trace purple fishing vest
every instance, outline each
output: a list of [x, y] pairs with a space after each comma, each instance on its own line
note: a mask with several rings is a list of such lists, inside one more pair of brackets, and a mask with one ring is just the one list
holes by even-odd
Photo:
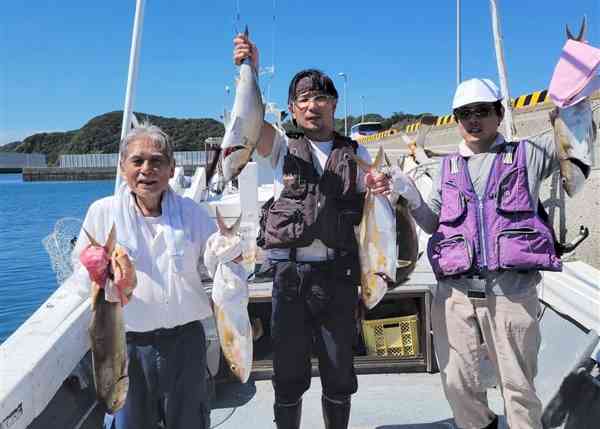
[[562, 261], [556, 256], [552, 228], [540, 218], [536, 211], [537, 203], [532, 200], [529, 190], [526, 160], [525, 143], [508, 143], [497, 153], [486, 186], [486, 190], [481, 199], [476, 195], [469, 173], [466, 159], [458, 154], [447, 155], [442, 161], [441, 176], [441, 192], [442, 204], [437, 231], [430, 238], [428, 244], [428, 256], [434, 272], [438, 278], [460, 275], [480, 274], [486, 271], [521, 270], [540, 270], [561, 271]]

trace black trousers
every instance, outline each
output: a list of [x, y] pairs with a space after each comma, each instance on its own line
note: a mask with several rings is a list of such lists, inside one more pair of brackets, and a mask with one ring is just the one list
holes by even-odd
[[352, 281], [346, 262], [343, 258], [319, 263], [307, 263], [288, 261], [273, 262], [275, 266], [272, 299], [271, 336], [272, 334], [275, 401], [281, 404], [291, 404], [297, 402], [310, 385], [311, 377], [311, 354], [314, 349], [318, 358], [320, 376], [324, 395], [333, 400], [344, 400], [357, 391], [357, 381], [353, 364], [353, 346], [357, 337], [355, 314], [358, 296], [356, 283]]
[[105, 429], [156, 429], [159, 422], [163, 422], [166, 429], [208, 429], [210, 425], [210, 406], [208, 399], [206, 376], [206, 349], [204, 329], [200, 321], [195, 321], [178, 327], [141, 333], [127, 332], [127, 345], [129, 361], [128, 367], [130, 383], [126, 402], [123, 408], [116, 412], [114, 416], [106, 415], [104, 425]]

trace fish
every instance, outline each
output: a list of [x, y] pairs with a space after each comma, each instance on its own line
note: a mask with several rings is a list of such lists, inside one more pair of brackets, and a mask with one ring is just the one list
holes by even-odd
[[[258, 74], [250, 59], [246, 58], [242, 62], [239, 69], [239, 74], [236, 84], [236, 91], [233, 108], [230, 115], [221, 147], [219, 162], [218, 181], [217, 187], [220, 192], [227, 183], [236, 178], [251, 159], [253, 153], [257, 146], [264, 121], [265, 109], [258, 83]], [[247, 25], [244, 34], [248, 37], [248, 29]]]
[[396, 272], [395, 285], [399, 285], [406, 281], [415, 268], [419, 255], [419, 245], [416, 224], [405, 199], [400, 197], [395, 206], [397, 255], [398, 260]]
[[596, 137], [596, 132], [593, 122], [591, 105], [589, 99], [584, 99], [576, 104], [565, 108], [556, 108], [555, 115], [553, 122], [555, 144], [560, 165], [561, 184], [568, 196], [573, 197], [582, 189], [583, 185], [591, 170], [591, 159], [592, 145]]
[[430, 162], [432, 157], [440, 157], [444, 155], [437, 153], [425, 148], [425, 140], [435, 123], [436, 118], [429, 115], [427, 115], [422, 117], [419, 121], [420, 124], [418, 129], [418, 133], [415, 140], [413, 140], [404, 132], [400, 132], [400, 136], [407, 145], [409, 149], [410, 155], [418, 164], [426, 164]]
[[[592, 145], [596, 137], [596, 130], [593, 120], [591, 104], [587, 97], [575, 104], [562, 108], [556, 107], [550, 114], [550, 120], [554, 130], [554, 139], [560, 166], [561, 185], [569, 197], [575, 196], [583, 187], [584, 182], [590, 173], [592, 162], [591, 158], [592, 150]], [[580, 43], [585, 43], [585, 34], [587, 26], [584, 16], [578, 37], [574, 37], [567, 24], [566, 28], [567, 38]]]
[[[363, 303], [367, 309], [371, 309], [377, 305], [388, 290], [388, 285], [396, 283], [396, 276], [398, 249], [396, 243], [396, 221], [394, 208], [386, 196], [373, 194], [367, 187], [362, 216], [360, 224], [354, 228], [358, 244], [361, 273], [361, 295]], [[359, 167], [366, 172], [381, 171], [384, 165], [385, 154], [381, 146], [373, 163], [369, 164], [354, 154], [353, 157]]]
[[[129, 387], [128, 362], [122, 302], [111, 302], [107, 298], [108, 283], [112, 281], [109, 275], [104, 284], [99, 284], [97, 279], [92, 279], [91, 300], [92, 315], [88, 331], [90, 339], [92, 356], [93, 376], [97, 397], [100, 402], [104, 404], [108, 413], [113, 414], [125, 404]], [[102, 246], [84, 229], [85, 233], [89, 239], [91, 248], [103, 248], [112, 259], [109, 263], [121, 281], [126, 281], [129, 285], [126, 293], [131, 293], [136, 282], [135, 277], [135, 270], [126, 253], [122, 249], [115, 252], [116, 242], [116, 233], [113, 225], [106, 243]]]
[[[231, 373], [242, 383], [247, 382], [251, 373], [253, 356], [253, 331], [247, 308], [249, 299], [247, 273], [241, 264], [241, 238], [239, 234], [241, 217], [229, 228], [216, 207], [216, 215], [218, 230], [209, 240], [209, 247], [218, 261], [213, 277], [212, 297], [218, 334], [222, 351]], [[223, 255], [234, 256], [237, 247], [240, 252], [239, 256], [232, 261], [224, 262], [219, 257]]]

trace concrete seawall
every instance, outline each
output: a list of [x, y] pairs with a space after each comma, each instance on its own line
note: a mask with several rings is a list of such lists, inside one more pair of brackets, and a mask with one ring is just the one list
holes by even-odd
[[[23, 168], [22, 173], [24, 181], [78, 181], [101, 180], [114, 180], [116, 175], [116, 170], [114, 167], [88, 168], [71, 168], [48, 167], [44, 168]], [[194, 172], [197, 166], [184, 166], [184, 170], [185, 174], [191, 176]]]

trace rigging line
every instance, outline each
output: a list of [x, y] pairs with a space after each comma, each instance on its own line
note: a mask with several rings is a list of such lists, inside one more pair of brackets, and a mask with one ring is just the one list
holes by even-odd
[[272, 62], [271, 60], [272, 72], [274, 76], [275, 70], [275, 52], [276, 30], [276, 0], [273, 0], [273, 7], [272, 38]]
[[240, 7], [240, 3], [239, 0], [235, 0], [234, 3], [235, 11], [234, 15], [233, 22], [234, 31], [236, 35], [240, 33], [241, 31], [239, 26], [241, 17]]

